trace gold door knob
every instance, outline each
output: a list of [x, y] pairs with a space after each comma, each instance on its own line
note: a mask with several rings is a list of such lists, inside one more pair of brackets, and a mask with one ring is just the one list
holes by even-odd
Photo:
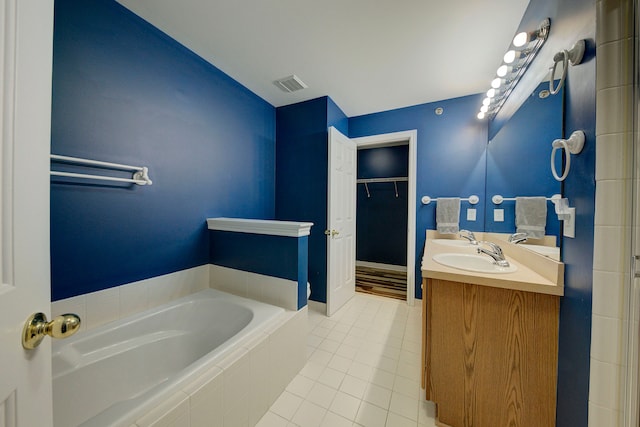
[[332, 230], [331, 232], [331, 236], [334, 236], [339, 234], [339, 231], [336, 230]]
[[75, 314], [65, 314], [55, 317], [52, 321], [48, 322], [45, 313], [33, 313], [27, 320], [23, 329], [22, 340], [22, 344], [24, 348], [30, 350], [36, 348], [41, 342], [45, 335], [60, 339], [69, 337], [77, 332], [81, 323], [80, 317]]

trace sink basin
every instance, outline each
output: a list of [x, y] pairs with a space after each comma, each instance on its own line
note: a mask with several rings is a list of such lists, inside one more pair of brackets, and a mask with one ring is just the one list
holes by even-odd
[[445, 239], [433, 239], [433, 242], [440, 245], [456, 247], [476, 247], [475, 245], [471, 245], [469, 241], [465, 240]]
[[483, 255], [460, 253], [442, 253], [432, 256], [433, 260], [440, 264], [451, 267], [463, 270], [484, 273], [510, 273], [516, 271], [517, 267], [512, 264], [508, 267], [500, 267], [493, 263], [493, 259], [488, 256]]
[[520, 246], [538, 253], [558, 261], [560, 260], [560, 255], [558, 247], [544, 246], [540, 245], [524, 244], [519, 244]]

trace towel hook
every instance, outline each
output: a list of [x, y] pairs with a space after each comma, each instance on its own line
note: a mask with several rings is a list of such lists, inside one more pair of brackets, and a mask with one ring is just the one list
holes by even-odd
[[[583, 131], [577, 130], [579, 131], [574, 131], [568, 139], [556, 139], [552, 144], [552, 150], [550, 162], [553, 177], [558, 181], [564, 181], [568, 175], [571, 164], [571, 154], [579, 154], [583, 149], [585, 141], [585, 135]], [[555, 153], [560, 149], [564, 149], [565, 155], [565, 167], [562, 176], [558, 175], [555, 165]]]

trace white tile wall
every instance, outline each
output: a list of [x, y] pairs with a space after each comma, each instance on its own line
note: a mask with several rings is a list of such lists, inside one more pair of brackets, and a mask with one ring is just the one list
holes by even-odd
[[297, 282], [289, 280], [242, 271], [214, 265], [201, 266], [147, 279], [108, 289], [53, 302], [51, 306], [52, 317], [66, 313], [77, 313], [82, 321], [81, 330], [88, 330], [112, 321], [127, 317], [139, 312], [164, 304], [176, 299], [209, 287], [281, 307], [293, 311], [297, 310], [298, 298], [298, 289]]
[[52, 317], [66, 313], [77, 313], [81, 319], [81, 330], [89, 330], [111, 321], [117, 320], [201, 290], [209, 287], [209, 269], [208, 265], [197, 267], [147, 279], [108, 289], [53, 302], [51, 306]]
[[627, 291], [631, 236], [631, 213], [633, 166], [633, 97], [633, 33], [634, 17], [632, 0], [598, 0], [596, 4], [597, 22], [596, 34], [597, 62], [596, 89], [597, 93], [596, 146], [596, 207], [595, 218], [592, 323], [589, 401], [589, 427], [616, 427], [622, 424], [622, 392], [626, 377], [626, 368], [624, 364], [626, 307], [625, 302], [629, 297]]
[[264, 302], [270, 304], [282, 307], [288, 310], [297, 310], [298, 298], [298, 286], [296, 281], [258, 274], [210, 264], [210, 287], [230, 293]]

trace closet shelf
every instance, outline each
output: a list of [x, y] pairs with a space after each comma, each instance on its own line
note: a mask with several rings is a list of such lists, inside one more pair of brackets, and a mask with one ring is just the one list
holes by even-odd
[[368, 184], [373, 183], [386, 183], [391, 182], [394, 184], [395, 192], [395, 197], [398, 198], [399, 196], [397, 186], [397, 182], [408, 182], [408, 177], [390, 177], [386, 178], [378, 178], [358, 179], [355, 181], [359, 184], [364, 184], [367, 195], [367, 198], [370, 198], [371, 196], [368, 186]]
[[372, 183], [393, 182], [401, 182], [403, 181], [408, 182], [408, 177], [390, 177], [388, 178], [379, 178], [357, 179], [357, 184], [364, 183], [362, 184]]

